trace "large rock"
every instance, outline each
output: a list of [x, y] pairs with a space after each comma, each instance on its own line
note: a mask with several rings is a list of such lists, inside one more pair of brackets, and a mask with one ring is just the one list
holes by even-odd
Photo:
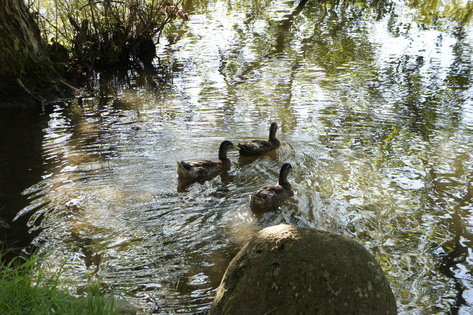
[[219, 287], [209, 313], [213, 315], [218, 314], [397, 314], [396, 302], [387, 280], [380, 266], [371, 254], [357, 242], [342, 236], [323, 231], [286, 225], [278, 225], [263, 229], [251, 239], [230, 263]]

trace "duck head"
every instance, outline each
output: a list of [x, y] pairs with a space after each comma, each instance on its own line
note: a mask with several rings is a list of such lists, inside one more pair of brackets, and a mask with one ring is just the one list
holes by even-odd
[[231, 141], [225, 140], [221, 143], [219, 150], [219, 158], [220, 160], [225, 159], [227, 159], [227, 152], [233, 148], [233, 144]]
[[290, 163], [286, 163], [284, 164], [283, 164], [280, 171], [279, 176], [278, 184], [282, 186], [287, 185], [291, 186], [290, 185], [287, 179], [287, 177], [292, 168], [292, 166]]
[[272, 122], [270, 127], [269, 140], [275, 140], [276, 138], [276, 133], [278, 126], [276, 122]]

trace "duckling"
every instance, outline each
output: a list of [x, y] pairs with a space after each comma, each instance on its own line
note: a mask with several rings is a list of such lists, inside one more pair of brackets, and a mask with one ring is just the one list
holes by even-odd
[[231, 165], [231, 161], [227, 157], [227, 152], [234, 147], [232, 141], [224, 140], [221, 144], [219, 148], [218, 159], [216, 161], [204, 160], [188, 162], [180, 161], [182, 162], [177, 161], [177, 171], [179, 179], [186, 179], [197, 180], [202, 179], [216, 175], [221, 172], [230, 169]]
[[249, 197], [250, 206], [253, 212], [258, 213], [262, 213], [269, 210], [277, 208], [282, 201], [289, 197], [294, 195], [291, 184], [288, 182], [287, 177], [292, 167], [290, 163], [285, 163], [281, 168], [279, 175], [279, 179], [277, 185], [266, 185], [262, 187], [250, 196]]
[[252, 140], [248, 142], [242, 143], [238, 143], [238, 147], [240, 148], [240, 155], [245, 156], [257, 156], [262, 155], [279, 147], [281, 142], [276, 138], [277, 124], [276, 122], [273, 122], [270, 127], [269, 138], [268, 140]]

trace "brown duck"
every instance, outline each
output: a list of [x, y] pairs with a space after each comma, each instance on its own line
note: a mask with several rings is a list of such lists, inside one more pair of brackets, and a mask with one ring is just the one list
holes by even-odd
[[290, 163], [285, 163], [281, 168], [279, 175], [279, 179], [276, 185], [266, 185], [257, 190], [256, 192], [249, 196], [249, 200], [252, 211], [256, 213], [260, 213], [277, 208], [282, 201], [289, 197], [294, 195], [291, 184], [288, 182], [287, 177], [292, 167]]
[[214, 161], [207, 160], [203, 160], [187, 162], [181, 161], [182, 162], [177, 161], [177, 171], [179, 179], [186, 179], [197, 180], [202, 179], [216, 175], [221, 172], [230, 169], [231, 165], [231, 161], [227, 157], [227, 152], [233, 148], [233, 143], [227, 140], [224, 140], [219, 147], [218, 160]]
[[276, 138], [277, 124], [276, 122], [273, 122], [270, 127], [269, 136], [269, 140], [252, 140], [248, 142], [242, 143], [237, 143], [240, 150], [240, 155], [245, 156], [257, 156], [262, 155], [279, 147], [281, 142]]

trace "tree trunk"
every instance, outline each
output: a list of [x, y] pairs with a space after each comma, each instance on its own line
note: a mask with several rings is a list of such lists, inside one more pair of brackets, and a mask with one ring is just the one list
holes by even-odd
[[25, 96], [27, 97], [23, 99], [31, 98], [41, 102], [45, 102], [48, 87], [49, 88], [57, 82], [58, 78], [48, 54], [47, 44], [41, 37], [40, 31], [38, 26], [23, 0], [0, 0], [0, 96], [5, 103], [5, 98], [15, 98]]

